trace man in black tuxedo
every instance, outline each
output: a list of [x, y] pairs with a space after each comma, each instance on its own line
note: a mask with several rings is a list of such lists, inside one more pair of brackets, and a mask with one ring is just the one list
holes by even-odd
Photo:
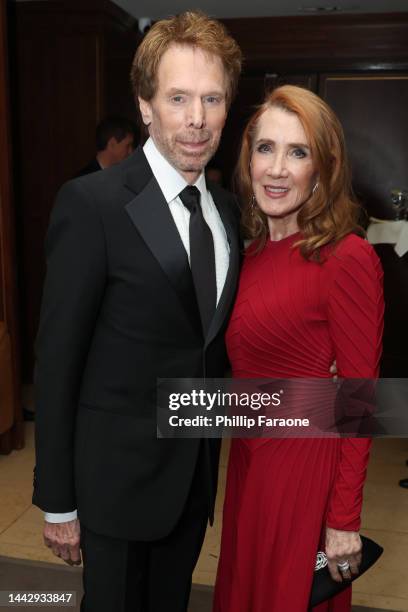
[[78, 172], [77, 177], [81, 176], [105, 169], [124, 160], [133, 152], [135, 139], [136, 130], [132, 122], [122, 117], [115, 116], [104, 118], [97, 126], [96, 131], [96, 157]]
[[53, 211], [46, 242], [47, 272], [37, 344], [36, 459], [33, 502], [46, 512], [44, 539], [57, 555], [72, 564], [80, 563], [80, 545], [84, 562], [84, 612], [186, 612], [193, 570], [200, 551], [208, 519], [212, 520], [216, 493], [219, 441], [191, 439], [156, 439], [156, 379], [162, 377], [221, 377], [228, 363], [223, 338], [236, 289], [239, 267], [238, 214], [234, 197], [217, 184], [205, 183], [204, 167], [217, 148], [228, 109], [238, 83], [242, 53], [221, 24], [200, 13], [190, 12], [154, 24], [137, 50], [130, 76], [149, 137], [145, 145], [123, 162], [101, 172], [75, 179], [62, 187]]

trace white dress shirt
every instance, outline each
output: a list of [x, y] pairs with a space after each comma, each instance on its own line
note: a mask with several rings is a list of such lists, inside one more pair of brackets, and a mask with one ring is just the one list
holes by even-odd
[[[179, 193], [189, 184], [160, 152], [151, 137], [149, 138], [143, 148], [147, 160], [168, 205], [186, 251], [190, 261], [189, 226], [190, 213], [179, 197]], [[226, 279], [229, 263], [229, 247], [226, 232], [210, 192], [207, 190], [204, 172], [202, 172], [194, 185], [200, 191], [201, 197], [200, 201], [204, 218], [212, 233], [214, 245], [217, 293], [217, 305], [220, 298]], [[58, 523], [70, 521], [77, 518], [77, 510], [66, 513], [45, 513], [45, 521], [52, 523]]]
[[[190, 213], [177, 195], [189, 184], [158, 150], [153, 140], [149, 138], [143, 148], [146, 157], [168, 205], [188, 256], [190, 258], [189, 229]], [[202, 172], [194, 185], [200, 191], [201, 197], [200, 201], [204, 218], [212, 233], [214, 245], [217, 293], [217, 304], [224, 286], [229, 264], [229, 247], [225, 229], [210, 192], [207, 190], [204, 172]]]

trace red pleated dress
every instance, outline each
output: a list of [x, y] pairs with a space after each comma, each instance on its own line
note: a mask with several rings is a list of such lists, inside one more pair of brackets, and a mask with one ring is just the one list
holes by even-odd
[[[326, 525], [339, 530], [359, 531], [362, 496], [370, 445], [369, 439], [310, 438], [263, 439], [232, 439], [228, 470], [220, 557], [214, 599], [214, 612], [307, 612], [317, 551], [324, 549], [324, 531]], [[293, 243], [301, 237], [298, 233], [279, 241], [269, 241], [258, 255], [251, 246], [246, 253], [236, 301], [227, 332], [227, 345], [234, 378], [330, 377], [329, 368], [336, 358], [339, 377], [372, 378], [378, 375], [383, 322], [382, 269], [373, 248], [364, 240], [354, 235], [345, 237], [333, 251], [326, 251], [327, 260], [321, 264], [305, 260]], [[349, 612], [351, 608], [351, 588], [315, 608], [315, 612]]]

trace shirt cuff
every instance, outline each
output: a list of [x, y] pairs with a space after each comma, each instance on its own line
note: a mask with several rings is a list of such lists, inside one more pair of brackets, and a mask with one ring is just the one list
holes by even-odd
[[77, 519], [77, 510], [73, 510], [75, 511], [64, 513], [45, 513], [45, 521], [46, 521], [50, 523], [61, 523], [71, 521]]

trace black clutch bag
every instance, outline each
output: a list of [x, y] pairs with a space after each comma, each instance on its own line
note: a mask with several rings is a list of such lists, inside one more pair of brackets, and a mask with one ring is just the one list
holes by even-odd
[[309, 607], [315, 606], [339, 593], [345, 589], [356, 579], [363, 574], [376, 562], [383, 552], [383, 548], [372, 540], [364, 536], [361, 536], [362, 546], [362, 560], [359, 569], [359, 574], [352, 576], [351, 580], [337, 582], [332, 579], [327, 564], [327, 559], [325, 554], [320, 551], [317, 555], [316, 567], [314, 575]]

